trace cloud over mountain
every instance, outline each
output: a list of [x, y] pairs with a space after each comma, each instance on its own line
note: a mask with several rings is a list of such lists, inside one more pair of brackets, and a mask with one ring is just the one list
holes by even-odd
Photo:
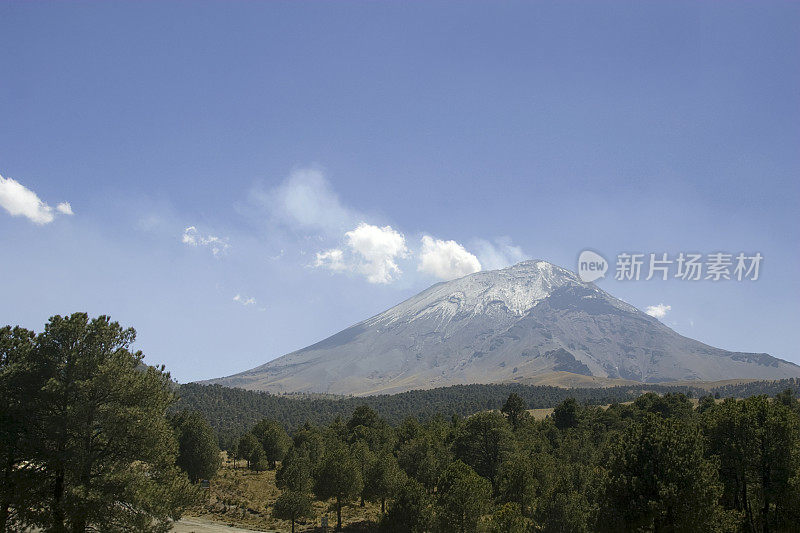
[[467, 251], [462, 245], [452, 240], [446, 241], [423, 235], [418, 270], [435, 276], [440, 279], [449, 280], [467, 275], [481, 270], [481, 264], [476, 256]]
[[648, 306], [645, 311], [648, 315], [656, 318], [661, 319], [665, 317], [667, 313], [671, 310], [671, 306], [660, 303], [660, 304]]
[[357, 256], [357, 270], [363, 274], [370, 283], [388, 283], [403, 272], [397, 264], [397, 259], [404, 257], [409, 253], [404, 236], [390, 226], [380, 227], [361, 222], [354, 230], [345, 233], [345, 240], [347, 245]]

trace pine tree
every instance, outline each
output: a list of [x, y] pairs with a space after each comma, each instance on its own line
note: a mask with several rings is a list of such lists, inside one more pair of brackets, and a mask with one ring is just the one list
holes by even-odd
[[255, 470], [260, 468], [260, 464], [264, 459], [264, 452], [260, 442], [258, 440], [252, 433], [247, 433], [241, 437], [238, 444], [238, 453], [240, 458], [245, 459], [248, 469], [252, 469]]
[[178, 443], [178, 450], [177, 465], [186, 472], [190, 480], [195, 484], [202, 479], [210, 479], [216, 476], [221, 462], [217, 440], [211, 427], [199, 413], [191, 411], [183, 411], [170, 419], [175, 430]]
[[491, 487], [488, 481], [479, 475], [471, 468], [462, 462], [457, 460], [448, 466], [439, 482], [438, 493], [438, 516], [440, 524], [443, 530], [464, 533], [476, 531], [478, 520], [489, 510], [491, 504]]
[[484, 412], [471, 417], [464, 422], [453, 445], [454, 455], [459, 459], [471, 467], [480, 475], [490, 480], [494, 488], [496, 484], [500, 465], [506, 460], [513, 451], [513, 435], [504, 417], [496, 412]]
[[346, 444], [332, 437], [326, 444], [324, 455], [314, 475], [314, 492], [318, 498], [324, 500], [334, 497], [337, 515], [337, 529], [341, 530], [342, 524], [341, 515], [342, 507], [352, 498], [360, 494], [363, 485], [363, 481], [358, 466]]
[[282, 460], [292, 443], [290, 438], [283, 427], [276, 420], [263, 419], [252, 428], [251, 432], [258, 440], [263, 450], [270, 469], [275, 469], [277, 462]]
[[430, 531], [434, 524], [434, 505], [424, 486], [412, 478], [406, 478], [399, 486], [394, 498], [388, 506], [388, 511], [381, 524], [383, 530], [394, 533], [424, 533]]
[[39, 425], [35, 422], [43, 415], [40, 392], [47, 378], [46, 368], [36, 350], [36, 340], [34, 332], [22, 328], [8, 326], [0, 329], [0, 532], [19, 529], [35, 519], [29, 511], [36, 509], [45, 497], [42, 490], [46, 483], [45, 473], [35, 466], [36, 455], [34, 451], [40, 443]]
[[517, 393], [511, 393], [501, 409], [502, 413], [507, 416], [514, 430], [517, 429], [527, 411], [526, 412], [527, 407], [524, 400]]
[[312, 516], [312, 510], [311, 499], [307, 493], [289, 490], [282, 493], [275, 502], [272, 513], [274, 517], [285, 520], [291, 520], [291, 532], [295, 533], [295, 524], [298, 519]]
[[386, 453], [377, 457], [367, 472], [365, 484], [365, 490], [366, 498], [372, 501], [380, 501], [382, 514], [385, 514], [386, 504], [386, 500], [394, 494], [405, 480], [405, 476], [400, 468], [394, 455], [390, 453]]
[[195, 501], [197, 494], [175, 464], [177, 452], [175, 436], [165, 414], [174, 397], [169, 374], [160, 369], [144, 366], [141, 352], [131, 353], [128, 348], [135, 338], [134, 329], [124, 329], [104, 316], [91, 320], [82, 312], [65, 317], [53, 316], [37, 339], [36, 350], [46, 363], [48, 380], [40, 392], [44, 414], [35, 423], [40, 434], [36, 460], [46, 470], [48, 498], [40, 503], [48, 511], [41, 523], [48, 530], [60, 533], [69, 530], [82, 533], [88, 527], [97, 530], [163, 531], [182, 509]]

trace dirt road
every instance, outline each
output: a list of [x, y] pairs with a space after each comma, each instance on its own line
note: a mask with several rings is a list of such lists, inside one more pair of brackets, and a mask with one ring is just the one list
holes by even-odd
[[195, 518], [183, 518], [174, 525], [172, 531], [174, 533], [251, 533], [254, 531], [268, 531], [271, 533], [278, 533], [274, 530], [257, 530], [243, 529], [226, 525], [221, 523]]

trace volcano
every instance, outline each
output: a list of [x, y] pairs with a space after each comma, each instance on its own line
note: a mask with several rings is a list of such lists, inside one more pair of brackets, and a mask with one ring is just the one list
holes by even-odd
[[765, 354], [724, 351], [678, 334], [658, 320], [589, 283], [584, 283], [572, 272], [545, 261], [526, 261], [501, 270], [484, 271], [435, 285], [392, 308], [317, 343], [238, 374], [205, 382], [276, 393], [301, 392], [364, 395], [477, 383], [527, 382], [549, 373], [561, 372], [607, 380], [621, 379], [647, 383], [694, 380], [709, 381], [728, 379], [777, 379], [800, 376], [800, 366]]

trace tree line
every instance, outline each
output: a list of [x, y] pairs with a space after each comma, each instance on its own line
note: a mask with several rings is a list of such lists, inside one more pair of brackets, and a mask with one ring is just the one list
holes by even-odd
[[613, 404], [607, 408], [582, 404], [571, 397], [561, 402], [544, 421], [529, 416], [525, 399], [512, 392], [499, 411], [483, 411], [468, 417], [436, 415], [423, 423], [410, 416], [394, 427], [368, 405], [358, 406], [348, 418], [338, 417], [327, 425], [304, 424], [290, 436], [276, 420], [262, 420], [230, 447], [229, 453], [251, 469], [277, 468], [276, 477], [281, 493], [271, 513], [294, 524], [311, 516], [313, 499], [332, 502], [340, 529], [342, 507], [372, 501], [381, 504], [382, 518], [376, 529], [392, 532], [496, 532], [501, 533], [619, 531], [717, 531], [744, 532], [795, 531], [800, 520], [800, 408], [791, 388], [772, 398], [765, 395], [719, 401], [705, 395], [696, 407], [685, 395], [645, 393], [629, 405]]
[[646, 392], [662, 394], [682, 394], [695, 398], [708, 394], [718, 398], [735, 397], [741, 398], [762, 394], [773, 396], [786, 389], [800, 392], [800, 379], [791, 378], [777, 381], [761, 381], [717, 387], [708, 390], [693, 386], [653, 385], [620, 386], [603, 388], [568, 388], [514, 384], [483, 384], [461, 385], [425, 390], [416, 390], [398, 394], [370, 396], [361, 398], [295, 394], [284, 395], [192, 383], [179, 385], [178, 393], [180, 398], [172, 409], [198, 411], [205, 417], [220, 436], [220, 447], [227, 448], [257, 422], [264, 418], [273, 419], [292, 432], [307, 422], [318, 425], [327, 425], [338, 417], [347, 417], [358, 405], [367, 404], [390, 424], [397, 425], [409, 416], [425, 421], [439, 415], [449, 417], [454, 414], [464, 417], [483, 410], [495, 410], [500, 408], [511, 393], [522, 398], [530, 408], [550, 408], [568, 398], [573, 398], [583, 404], [602, 405], [631, 401]]

